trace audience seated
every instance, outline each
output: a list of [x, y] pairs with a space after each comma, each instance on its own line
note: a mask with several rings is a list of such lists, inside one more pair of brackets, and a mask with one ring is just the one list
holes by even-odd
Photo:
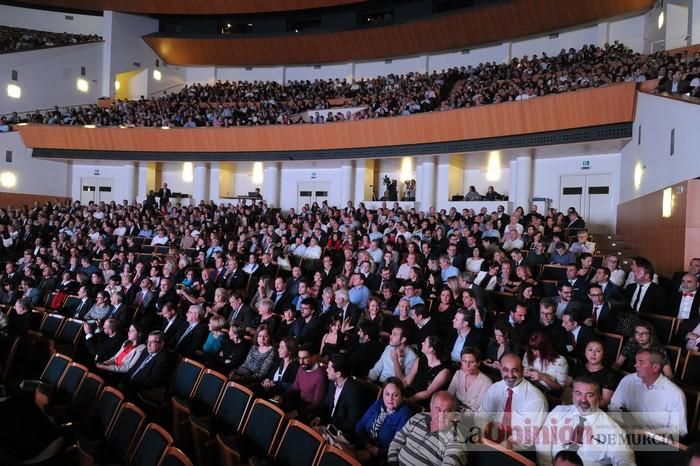
[[[421, 460], [430, 465], [434, 452], [453, 451], [456, 463], [464, 460], [449, 439], [462, 434], [444, 429], [439, 410], [458, 410], [490, 425], [490, 434], [508, 436], [505, 447], [531, 447], [534, 439], [510, 435], [522, 425], [524, 411], [536, 429], [547, 416], [547, 401], [563, 402], [579, 384], [571, 380], [582, 375], [593, 379], [597, 387], [584, 390], [594, 416], [618, 395], [617, 375], [602, 362], [611, 344], [628, 337], [615, 367], [638, 372], [627, 377], [622, 394], [646, 377], [649, 393], [659, 384], [671, 389], [672, 368], [658, 344], [653, 326], [642, 320], [654, 313], [631, 307], [638, 286], [646, 290], [639, 298], [644, 303], [652, 289], [654, 267], [643, 257], [635, 258], [632, 291], [618, 291], [612, 277], [625, 279], [612, 255], [596, 270], [587, 251], [580, 252], [556, 290], [541, 277], [538, 266], [527, 267], [528, 245], [505, 254], [496, 242], [481, 250], [479, 239], [484, 232], [524, 233], [542, 253], [557, 233], [564, 239], [570, 219], [554, 211], [541, 218], [533, 208], [526, 217], [523, 212], [434, 211], [426, 216], [396, 206], [372, 212], [361, 205], [344, 209], [316, 206], [278, 215], [261, 201], [252, 206], [201, 204], [198, 211], [214, 222], [201, 222], [194, 207], [97, 204], [64, 203], [10, 211], [0, 208], [0, 233], [6, 238], [0, 251], [5, 262], [0, 297], [8, 310], [1, 315], [0, 361], [15, 335], [30, 342], [53, 337], [38, 334], [34, 317], [47, 310], [85, 321], [73, 358], [123, 387], [129, 400], [162, 400], [178, 356], [191, 357], [249, 387], [257, 397], [274, 399], [292, 416], [321, 428], [332, 424], [354, 443], [359, 457], [371, 461], [417, 458], [416, 441], [425, 441]], [[700, 340], [700, 326], [693, 310], [694, 296], [682, 296], [698, 288], [694, 274], [681, 274], [679, 283], [657, 311], [681, 318], [689, 310], [674, 340], [694, 350]], [[321, 260], [279, 270], [280, 253], [270, 251], [286, 243], [311, 244], [312, 235], [322, 248]], [[168, 251], [152, 252], [140, 231], [162, 229], [172, 245]], [[372, 400], [367, 397], [369, 384], [385, 384], [382, 398], [361, 416]], [[408, 423], [410, 405], [418, 409], [432, 398], [431, 411]], [[663, 378], [647, 376], [637, 359], [648, 353], [653, 376], [658, 365]], [[468, 270], [466, 257], [482, 257], [488, 272]], [[369, 283], [366, 304], [347, 290]], [[24, 348], [18, 357], [28, 369], [36, 354]], [[178, 246], [196, 230], [189, 250]], [[257, 268], [237, 268], [252, 256]], [[441, 272], [452, 266], [457, 270], [443, 282]], [[532, 232], [538, 225], [551, 230], [547, 236]], [[134, 217], [145, 218], [127, 234]], [[306, 287], [317, 274], [314, 293]], [[235, 222], [239, 228], [224, 229], [225, 222]], [[440, 431], [440, 443], [427, 433]], [[650, 411], [643, 404], [627, 410]], [[145, 348], [139, 332], [148, 332]], [[402, 447], [391, 450], [394, 438]], [[586, 408], [578, 402], [570, 410]], [[123, 235], [115, 232], [123, 224]]]
[[61, 46], [72, 45], [83, 43], [96, 42], [102, 41], [101, 37], [97, 35], [92, 35], [68, 33], [57, 33], [6, 26], [0, 26], [0, 53], [7, 53]]

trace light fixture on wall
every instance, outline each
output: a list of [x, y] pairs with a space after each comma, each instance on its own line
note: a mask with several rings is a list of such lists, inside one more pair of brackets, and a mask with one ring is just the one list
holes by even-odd
[[637, 162], [637, 163], [634, 168], [634, 179], [633, 177], [634, 182], [634, 186], [636, 190], [639, 190], [641, 184], [643, 172], [644, 167], [641, 162]]
[[86, 79], [82, 78], [78, 78], [76, 82], [76, 86], [78, 90], [86, 94], [89, 90], [89, 83]]
[[158, 81], [159, 81], [162, 79], [162, 75], [160, 71], [156, 69], [154, 69], [153, 72], [153, 78]]
[[16, 186], [17, 179], [15, 174], [6, 170], [5, 172], [0, 173], [0, 185], [4, 188], [12, 188]]
[[263, 183], [264, 176], [263, 171], [263, 166], [262, 162], [254, 162], [253, 166], [252, 175], [252, 182], [255, 184], [259, 185]]
[[119, 80], [115, 80], [114, 84], [115, 90], [119, 90], [121, 86], [121, 84]]
[[7, 95], [12, 98], [19, 99], [21, 96], [21, 89], [19, 85], [15, 84], [8, 84], [7, 87]]
[[491, 151], [489, 154], [487, 165], [486, 179], [489, 181], [496, 181], [500, 180], [501, 176], [501, 168], [500, 151]]
[[182, 173], [182, 177], [183, 181], [188, 183], [192, 182], [194, 177], [193, 170], [193, 163], [191, 162], [184, 162], [183, 164]]
[[401, 160], [401, 165], [399, 179], [402, 183], [403, 182], [413, 179], [413, 159], [410, 157], [403, 157]]
[[667, 218], [671, 217], [672, 213], [673, 201], [673, 190], [671, 186], [663, 190], [662, 199], [662, 217]]
[[661, 11], [658, 16], [658, 29], [662, 29], [664, 25], [665, 19], [665, 15], [663, 11]]

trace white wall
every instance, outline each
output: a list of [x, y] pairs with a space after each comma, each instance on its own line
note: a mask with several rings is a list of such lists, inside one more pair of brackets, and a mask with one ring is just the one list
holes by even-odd
[[464, 170], [464, 192], [458, 194], [464, 194], [469, 186], [474, 185], [477, 191], [482, 195], [486, 193], [488, 186], [494, 186], [495, 191], [503, 195], [509, 195], [510, 185], [510, 170], [508, 167], [508, 163], [506, 161], [505, 168], [501, 168], [501, 178], [497, 181], [491, 181], [486, 179], [486, 169], [468, 169]]
[[[23, 112], [49, 108], [56, 105], [61, 106], [92, 104], [101, 96], [102, 64], [103, 43], [93, 43], [0, 55], [0, 115], [14, 111]], [[11, 83], [11, 70], [18, 70], [18, 84], [22, 88], [21, 99], [15, 99], [8, 97], [5, 91], [6, 86]], [[89, 83], [89, 93], [77, 91], [76, 84], [81, 72], [81, 65], [86, 67], [86, 78]]]
[[[650, 193], [663, 189], [676, 183], [700, 176], [700, 165], [697, 158], [700, 145], [700, 133], [697, 126], [700, 121], [700, 106], [681, 102], [665, 98], [639, 93], [638, 96], [632, 141], [622, 150], [621, 202], [625, 202]], [[634, 184], [634, 170], [638, 163], [642, 169], [641, 183], [637, 189]], [[674, 155], [670, 155], [671, 129], [675, 129], [675, 146]], [[639, 126], [641, 126], [641, 144], [637, 145]]]
[[147, 17], [107, 11], [104, 14], [104, 23], [103, 34], [106, 44], [103, 60], [104, 76], [103, 95], [114, 96], [114, 81], [117, 74], [138, 69], [146, 70], [148, 74], [148, 95], [168, 89], [170, 92], [174, 87], [185, 83], [185, 69], [180, 67], [163, 65], [158, 68], [162, 76], [160, 81], [154, 80], [153, 73], [158, 57], [148, 45], [143, 41], [142, 36], [158, 31], [158, 20]]
[[667, 2], [666, 5], [666, 50], [682, 47], [688, 45], [686, 38], [688, 34], [688, 16], [689, 10], [688, 6], [682, 5], [678, 5]]
[[502, 63], [510, 60], [510, 43], [507, 42], [496, 45], [464, 49], [469, 53], [464, 53], [460, 51], [431, 55], [429, 58], [429, 66], [430, 72], [435, 71], [441, 71], [451, 67], [472, 66], [476, 66], [481, 63], [492, 62]]
[[[81, 182], [81, 178], [106, 178], [112, 180], [112, 188], [113, 198], [117, 203], [126, 198], [133, 197], [126, 194], [127, 186], [127, 179], [133, 178], [133, 168], [130, 170], [122, 166], [112, 164], [108, 164], [100, 161], [81, 161], [80, 163], [74, 162], [71, 168], [72, 183], [70, 189], [70, 194], [73, 199], [80, 199]], [[124, 165], [129, 165], [133, 163], [125, 161]], [[100, 173], [95, 175], [97, 169]], [[131, 180], [132, 183], [136, 180]]]
[[216, 68], [215, 80], [227, 81], [253, 81], [257, 80], [270, 81], [276, 81], [280, 83], [284, 82], [284, 67], [280, 66], [278, 67], [250, 67], [250, 69], [243, 67], [232, 67]]
[[28, 29], [32, 29], [60, 33], [65, 32], [83, 34], [92, 34], [101, 35], [103, 18], [99, 15], [85, 15], [79, 14], [47, 11], [38, 9], [24, 8], [5, 5], [0, 5], [0, 22], [4, 25]]
[[201, 84], [213, 84], [215, 81], [215, 74], [216, 72], [214, 67], [185, 67], [186, 79], [186, 84], [191, 85], [196, 83]]
[[[17, 185], [13, 188], [4, 188], [0, 187], [0, 191], [27, 194], [58, 196], [65, 197], [71, 195], [71, 180], [69, 167], [67, 162], [55, 162], [36, 159], [31, 156], [31, 149], [26, 148], [18, 132], [11, 133], [0, 133], [0, 172], [10, 171], [16, 175]], [[12, 163], [6, 162], [6, 154], [8, 150], [12, 151]]]
[[607, 41], [611, 43], [618, 41], [626, 45], [636, 52], [641, 53], [647, 53], [648, 49], [644, 50], [645, 15], [641, 15], [632, 17], [609, 22], [608, 24], [609, 28]]
[[573, 48], [578, 49], [584, 44], [595, 44], [597, 41], [597, 28], [592, 26], [559, 33], [558, 37], [552, 38], [545, 36], [518, 41], [513, 42], [511, 48], [511, 57], [519, 57], [536, 55], [541, 56], [543, 52], [550, 56], [556, 55], [560, 52], [562, 48], [566, 49]]
[[394, 58], [389, 64], [384, 61], [360, 62], [355, 64], [355, 78], [359, 80], [363, 78], [373, 78], [379, 76], [384, 76], [390, 74], [405, 74], [411, 72], [417, 72], [426, 73], [426, 55], [404, 58]]
[[346, 63], [342, 64], [331, 64], [319, 65], [319, 69], [312, 66], [292, 66], [286, 67], [286, 74], [285, 76], [286, 82], [295, 81], [307, 80], [311, 81], [318, 80], [336, 79], [337, 78], [351, 80], [353, 76], [353, 68], [352, 63]]

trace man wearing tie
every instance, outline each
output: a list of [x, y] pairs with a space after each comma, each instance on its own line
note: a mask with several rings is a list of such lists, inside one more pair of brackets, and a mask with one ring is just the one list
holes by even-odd
[[239, 324], [244, 328], [250, 327], [255, 315], [252, 309], [246, 304], [244, 302], [239, 292], [233, 291], [229, 298], [229, 304], [232, 308], [228, 317], [228, 324], [229, 326], [235, 323]]
[[584, 324], [601, 331], [606, 332], [614, 332], [616, 323], [613, 315], [609, 306], [605, 300], [605, 295], [600, 285], [595, 284], [589, 287], [588, 296], [592, 304], [583, 312], [585, 317]]
[[663, 288], [657, 284], [653, 282], [654, 272], [652, 264], [648, 261], [642, 258], [636, 258], [636, 266], [633, 270], [636, 283], [629, 286], [625, 289], [630, 303], [631, 309], [636, 312], [643, 313], [662, 313], [666, 305], [666, 297]]
[[582, 312], [579, 306], [572, 306], [564, 312], [562, 319], [562, 326], [565, 331], [563, 340], [559, 342], [559, 353], [567, 357], [579, 358], [583, 357], [585, 349], [588, 343], [594, 337], [594, 330], [590, 327], [581, 324], [584, 320], [582, 317]]
[[201, 305], [191, 305], [186, 314], [186, 318], [188, 325], [176, 339], [175, 350], [184, 356], [189, 357], [195, 354], [196, 351], [201, 350], [207, 338], [208, 334], [207, 324], [203, 322], [205, 312]]
[[170, 372], [170, 355], [165, 349], [165, 341], [162, 331], [153, 331], [149, 333], [147, 344], [147, 351], [144, 352], [131, 370], [127, 373], [123, 388], [129, 392], [135, 394], [144, 389], [152, 389], [160, 387], [164, 387], [167, 383]]
[[[535, 441], [534, 436], [545, 420], [548, 410], [548, 404], [542, 392], [523, 377], [524, 371], [521, 358], [514, 353], [507, 353], [500, 357], [500, 369], [502, 380], [491, 385], [482, 399], [480, 408], [476, 418], [477, 425], [486, 427], [485, 436], [499, 442], [504, 441], [518, 447], [528, 447], [533, 445]], [[517, 435], [511, 438], [514, 429], [520, 429]], [[516, 438], [518, 443], [514, 444]]]
[[88, 296], [87, 289], [85, 286], [81, 286], [78, 291], [78, 296], [80, 300], [75, 307], [69, 311], [69, 317], [70, 317], [82, 320], [84, 316], [92, 307], [94, 303]]

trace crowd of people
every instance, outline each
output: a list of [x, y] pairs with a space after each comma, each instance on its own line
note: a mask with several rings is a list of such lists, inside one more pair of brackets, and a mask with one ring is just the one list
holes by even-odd
[[[578, 50], [570, 49], [551, 57], [545, 54], [515, 58], [506, 64], [484, 63], [424, 74], [415, 72], [358, 80], [335, 79], [281, 83], [266, 81], [222, 81], [211, 84], [195, 84], [186, 86], [180, 91], [152, 99], [114, 101], [110, 106], [93, 105], [7, 116], [7, 124], [26, 122], [49, 124], [76, 125], [163, 127], [226, 127], [283, 124], [314, 124], [395, 116], [434, 111], [442, 111], [509, 101], [516, 101], [616, 83], [660, 78], [659, 89], [671, 92], [699, 91], [700, 87], [689, 87], [699, 82], [700, 53], [693, 56], [660, 52], [644, 56], [616, 42], [603, 47], [585, 46]], [[359, 112], [344, 111], [343, 107], [363, 107]], [[300, 115], [306, 111], [315, 111], [310, 119]]]
[[0, 26], [0, 53], [10, 53], [45, 48], [101, 41], [101, 36], [90, 34], [58, 33], [6, 26]]
[[[685, 348], [697, 350], [700, 336], [699, 258], [665, 283], [646, 258], [634, 257], [629, 272], [622, 270], [616, 254], [593, 266], [595, 246], [576, 211], [539, 213], [535, 205], [512, 213], [449, 209], [420, 212], [384, 205], [375, 212], [349, 202], [345, 208], [314, 204], [284, 212], [257, 204], [177, 206], [162, 198], [160, 205], [67, 202], [0, 211], [0, 234], [5, 268], [0, 278], [0, 303], [9, 309], [1, 315], [4, 336], [25, 337], [31, 328], [31, 310], [40, 305], [57, 306], [57, 312], [84, 321], [84, 335], [74, 357], [104, 376], [131, 397], [168, 384], [174, 353], [195, 359], [252, 389], [257, 396], [274, 399], [288, 414], [328, 434], [330, 424], [343, 433], [343, 446], [365, 464], [466, 465], [470, 430], [478, 427], [485, 437], [536, 458], [540, 464], [634, 464], [632, 449], [618, 434], [630, 426], [680, 438], [696, 434], [686, 418], [686, 398], [675, 381], [668, 355], [646, 315], [665, 314], [681, 320], [681, 329], [673, 338]], [[618, 333], [626, 342], [619, 358], [611, 362], [599, 332]], [[547, 439], [538, 438], [539, 429], [553, 433], [557, 426], [586, 424], [585, 433]], [[382, 394], [376, 401], [363, 399], [368, 384], [381, 385]], [[547, 280], [551, 263], [566, 264], [558, 281]], [[615, 438], [616, 444], [599, 446], [592, 438]]]

